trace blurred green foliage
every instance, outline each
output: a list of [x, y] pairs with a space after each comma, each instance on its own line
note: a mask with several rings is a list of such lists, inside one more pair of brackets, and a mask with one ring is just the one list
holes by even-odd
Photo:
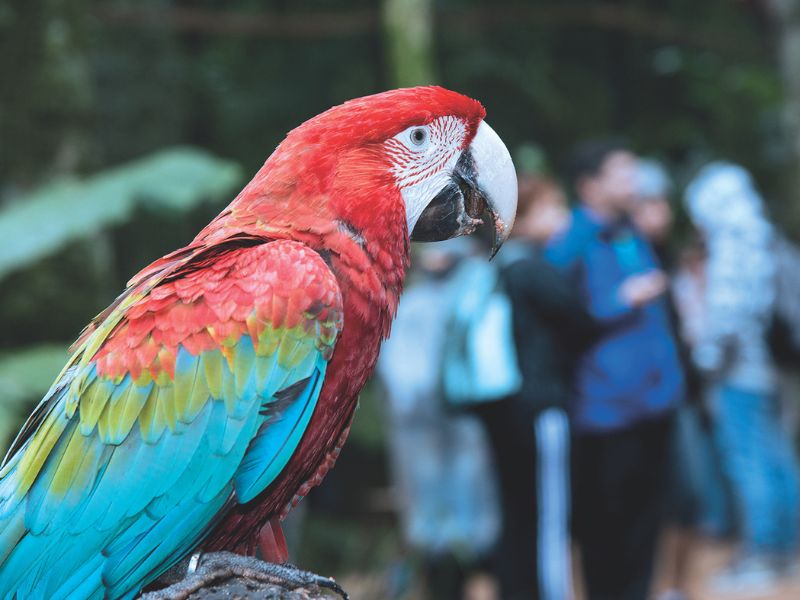
[[[379, 3], [363, 0], [229, 1], [223, 5], [209, 0], [74, 1], [40, 0], [0, 0], [0, 76], [9, 83], [0, 94], [0, 126], [4, 127], [0, 178], [47, 173], [70, 157], [79, 170], [113, 165], [170, 144], [190, 143], [237, 161], [252, 173], [289, 129], [328, 107], [349, 98], [392, 87], [397, 69], [386, 66], [396, 42], [383, 31]], [[780, 131], [781, 85], [770, 43], [775, 34], [762, 3], [700, 3], [688, 0], [554, 1], [438, 0], [423, 4], [432, 6], [436, 74], [440, 83], [475, 96], [487, 106], [490, 121], [512, 147], [535, 140], [558, 166], [573, 143], [583, 136], [621, 132], [645, 153], [663, 156], [677, 167], [695, 163], [698, 157], [722, 155], [749, 164], [768, 181], [779, 173], [786, 155]], [[258, 33], [238, 23], [223, 31], [202, 23], [189, 26], [177, 16], [231, 14], [255, 20], [290, 16], [338, 19], [316, 33]], [[599, 6], [628, 11], [621, 18], [593, 9]], [[387, 0], [387, 7], [404, 6]]]
[[66, 347], [58, 344], [43, 344], [35, 347], [17, 348], [12, 352], [0, 353], [0, 385], [3, 395], [0, 405], [0, 447], [4, 453], [6, 447], [16, 433], [19, 423], [27, 417], [26, 407], [33, 399], [42, 397], [48, 390], [54, 377], [60, 372], [67, 358]]
[[11, 271], [24, 267], [53, 253], [73, 241], [93, 235], [109, 227], [127, 222], [137, 207], [143, 206], [154, 211], [185, 213], [202, 201], [217, 200], [234, 189], [242, 179], [241, 169], [233, 163], [216, 159], [205, 152], [188, 148], [161, 151], [142, 159], [83, 180], [69, 179], [52, 183], [12, 204], [0, 213], [0, 280]]

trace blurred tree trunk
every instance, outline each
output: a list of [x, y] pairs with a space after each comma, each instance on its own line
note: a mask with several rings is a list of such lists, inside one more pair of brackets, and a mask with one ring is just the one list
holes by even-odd
[[436, 81], [434, 62], [434, 18], [432, 0], [383, 0], [383, 21], [387, 51], [388, 64], [392, 85], [402, 87], [431, 84]]
[[796, 237], [800, 229], [800, 0], [769, 0], [772, 17], [778, 29], [777, 49], [784, 91], [783, 121], [788, 151], [788, 170], [786, 197], [786, 229]]

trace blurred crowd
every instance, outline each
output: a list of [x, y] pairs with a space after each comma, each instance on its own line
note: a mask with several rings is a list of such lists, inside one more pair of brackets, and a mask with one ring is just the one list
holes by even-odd
[[[698, 537], [736, 539], [737, 553], [707, 584], [718, 593], [766, 593], [798, 573], [798, 474], [791, 366], [800, 360], [800, 252], [769, 219], [764, 202], [746, 168], [718, 161], [700, 168], [686, 188], [678, 191], [663, 164], [640, 157], [619, 140], [590, 140], [576, 146], [564, 184], [547, 175], [520, 174], [518, 214], [511, 238], [490, 264], [479, 241], [463, 239], [418, 248], [414, 278], [402, 300], [392, 334], [383, 349], [377, 370], [386, 390], [390, 453], [405, 539], [424, 567], [428, 598], [463, 598], [465, 580], [475, 571], [489, 571], [498, 583], [500, 599], [571, 599], [578, 580], [586, 600], [644, 600], [652, 598], [656, 555], [665, 572], [660, 600], [688, 600], [687, 570]], [[692, 228], [678, 239], [673, 232], [674, 203], [679, 197]]]

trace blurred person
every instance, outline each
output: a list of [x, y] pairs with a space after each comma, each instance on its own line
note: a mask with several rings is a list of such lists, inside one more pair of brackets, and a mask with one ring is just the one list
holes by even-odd
[[626, 216], [636, 191], [636, 157], [622, 144], [611, 139], [580, 143], [573, 156], [571, 179], [580, 204], [573, 210], [571, 227], [549, 244], [545, 255], [577, 284], [589, 313], [603, 326], [602, 336], [583, 357], [578, 369], [573, 414], [575, 431], [576, 475], [574, 502], [576, 536], [580, 542], [585, 583], [589, 600], [643, 600], [650, 594], [655, 546], [661, 525], [670, 451], [673, 414], [683, 395], [683, 375], [664, 297], [668, 281], [650, 244]]
[[[684, 253], [686, 271], [682, 268], [672, 283], [670, 293], [665, 296], [673, 336], [676, 342], [685, 378], [685, 399], [676, 412], [671, 443], [669, 482], [666, 499], [665, 525], [658, 554], [661, 591], [658, 600], [684, 600], [688, 598], [689, 570], [699, 531], [718, 533], [724, 526], [726, 504], [706, 416], [702, 411], [703, 388], [701, 379], [691, 360], [691, 338], [683, 333], [700, 325], [697, 318], [699, 294], [691, 295], [697, 288], [693, 284], [701, 282], [702, 262], [697, 270], [697, 261], [689, 263], [688, 256], [696, 258], [696, 253]], [[639, 159], [636, 170], [636, 191], [628, 210], [631, 220], [639, 231], [652, 245], [661, 265], [670, 270], [674, 263], [671, 250], [670, 237], [674, 220], [670, 197], [673, 186], [669, 175], [663, 164], [651, 159]]]
[[767, 334], [775, 310], [777, 265], [774, 250], [774, 231], [765, 214], [763, 202], [746, 170], [730, 163], [718, 162], [704, 167], [687, 188], [685, 198], [691, 220], [704, 237], [708, 253], [703, 297], [705, 322], [692, 356], [698, 367], [715, 379], [712, 397], [716, 434], [725, 470], [730, 480], [740, 517], [742, 541], [741, 550], [728, 567], [718, 574], [713, 583], [718, 590], [739, 591], [749, 589], [768, 590], [794, 562], [798, 532], [798, 480], [796, 458], [787, 434], [781, 425], [776, 370], [767, 340]]
[[672, 284], [676, 308], [679, 314], [680, 335], [690, 348], [694, 347], [701, 339], [705, 320], [705, 304], [704, 299], [706, 283], [705, 273], [707, 256], [705, 247], [701, 240], [696, 239], [690, 241], [682, 250]]
[[512, 234], [500, 258], [500, 279], [511, 304], [513, 340], [522, 381], [517, 393], [497, 401], [482, 404], [475, 409], [486, 426], [499, 476], [503, 528], [497, 550], [496, 568], [503, 600], [566, 600], [571, 597], [571, 565], [568, 530], [570, 465], [570, 435], [568, 421], [568, 406], [573, 396], [571, 388], [576, 358], [591, 339], [593, 322], [583, 307], [576, 289], [541, 256], [541, 249], [550, 238], [569, 225], [569, 213], [563, 192], [551, 179], [522, 175], [519, 180], [518, 212]]
[[[677, 412], [673, 432], [669, 488], [667, 494], [665, 521], [666, 528], [663, 532], [658, 555], [665, 590], [658, 596], [658, 600], [683, 600], [687, 599], [688, 569], [693, 543], [692, 524], [694, 517], [694, 504], [692, 496], [692, 459], [687, 455], [691, 448], [690, 435], [694, 433], [692, 408], [689, 404], [683, 404]], [[635, 178], [636, 188], [628, 211], [631, 221], [640, 233], [651, 243], [663, 269], [669, 269], [672, 263], [669, 247], [669, 239], [674, 219], [669, 197], [672, 186], [667, 170], [658, 162], [650, 159], [638, 159]], [[687, 393], [690, 386], [684, 349], [676, 330], [678, 323], [675, 307], [671, 300], [671, 294], [666, 294], [672, 331], [676, 339], [684, 370], [687, 375]]]
[[628, 210], [633, 223], [642, 235], [651, 243], [658, 254], [663, 268], [669, 268], [669, 262], [661, 251], [667, 247], [674, 219], [669, 199], [672, 187], [669, 175], [664, 167], [657, 161], [650, 159], [640, 159], [636, 164], [635, 185], [635, 192]]
[[688, 512], [682, 511], [683, 519], [702, 535], [717, 538], [731, 535], [735, 529], [731, 492], [723, 473], [719, 450], [715, 442], [713, 416], [709, 413], [707, 397], [712, 382], [698, 370], [692, 359], [693, 352], [703, 338], [707, 321], [705, 301], [706, 278], [705, 273], [707, 256], [703, 240], [693, 239], [683, 248], [672, 281], [672, 296], [678, 318], [680, 348], [685, 351], [686, 361], [688, 411], [679, 411], [678, 436], [685, 441], [685, 447], [678, 460], [680, 477], [691, 490], [691, 505]]
[[454, 269], [469, 256], [475, 246], [467, 240], [459, 239], [435, 245], [425, 245], [419, 254], [417, 278], [402, 297], [390, 338], [384, 342], [376, 370], [387, 392], [389, 428], [388, 446], [395, 485], [399, 493], [401, 522], [405, 540], [411, 548], [422, 555], [429, 598], [446, 600], [462, 598], [466, 576], [488, 553], [497, 539], [500, 520], [496, 488], [488, 444], [481, 424], [471, 415], [450, 413], [445, 409], [440, 390], [441, 367], [447, 315], [452, 310]]

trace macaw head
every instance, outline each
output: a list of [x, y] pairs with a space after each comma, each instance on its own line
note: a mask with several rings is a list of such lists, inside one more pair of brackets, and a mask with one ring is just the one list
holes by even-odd
[[405, 245], [409, 239], [417, 241], [438, 241], [473, 232], [486, 216], [494, 223], [495, 253], [511, 230], [516, 212], [517, 182], [510, 154], [496, 132], [484, 121], [485, 111], [479, 102], [440, 87], [431, 86], [393, 90], [352, 100], [321, 113], [290, 132], [248, 187], [243, 193], [256, 213], [284, 197], [262, 222], [274, 223], [276, 214], [293, 215], [292, 227], [312, 226], [308, 212], [319, 219], [334, 220], [354, 238], [367, 243], [385, 236], [387, 231], [402, 231]]

